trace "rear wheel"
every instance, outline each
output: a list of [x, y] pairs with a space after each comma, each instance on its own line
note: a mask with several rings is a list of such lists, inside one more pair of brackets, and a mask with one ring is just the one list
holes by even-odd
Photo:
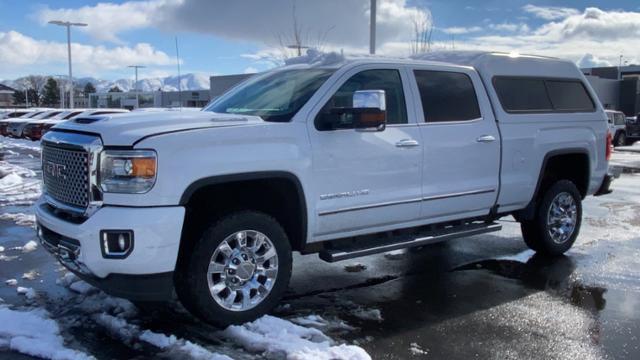
[[577, 237], [580, 229], [582, 213], [581, 196], [577, 188], [570, 180], [560, 180], [548, 188], [539, 203], [534, 220], [528, 221], [522, 221], [521, 226], [524, 240], [528, 247], [537, 252], [554, 256], [560, 255], [570, 249]]
[[275, 307], [287, 288], [291, 272], [292, 261], [291, 248], [285, 232], [276, 220], [265, 214], [252, 211], [243, 211], [226, 216], [206, 230], [185, 262], [176, 279], [176, 289], [180, 300], [189, 311], [211, 324], [222, 327], [254, 320]]

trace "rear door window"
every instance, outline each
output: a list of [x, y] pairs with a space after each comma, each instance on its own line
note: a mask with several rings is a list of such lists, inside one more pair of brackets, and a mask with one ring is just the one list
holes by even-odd
[[480, 118], [481, 117], [477, 98], [473, 84], [469, 76], [463, 73], [425, 70], [415, 70], [414, 73], [419, 91], [424, 114], [425, 122], [429, 123], [436, 122], [459, 121], [466, 121]]

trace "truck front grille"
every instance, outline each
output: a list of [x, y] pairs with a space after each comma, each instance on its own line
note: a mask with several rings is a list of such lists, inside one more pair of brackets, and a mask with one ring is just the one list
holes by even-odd
[[43, 142], [42, 145], [42, 160], [44, 189], [46, 194], [57, 201], [67, 205], [79, 208], [87, 208], [89, 204], [89, 153], [83, 150], [69, 149], [63, 147], [59, 147]]

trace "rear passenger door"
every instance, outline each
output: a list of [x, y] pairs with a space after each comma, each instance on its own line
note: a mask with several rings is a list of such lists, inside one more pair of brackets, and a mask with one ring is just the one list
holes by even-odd
[[500, 145], [500, 137], [490, 104], [479, 77], [473, 70], [458, 68], [447, 70], [424, 67], [414, 67], [412, 71], [417, 101], [418, 122], [424, 149], [422, 184], [422, 203], [421, 214], [422, 218], [443, 221], [487, 214], [495, 203], [499, 187]]

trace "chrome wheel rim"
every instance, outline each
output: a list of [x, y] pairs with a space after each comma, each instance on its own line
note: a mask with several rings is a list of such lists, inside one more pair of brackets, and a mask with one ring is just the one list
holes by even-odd
[[270, 293], [276, 281], [278, 270], [278, 258], [276, 250], [272, 242], [267, 236], [260, 232], [252, 230], [244, 230], [233, 233], [223, 240], [214, 251], [209, 263], [207, 277], [210, 293], [214, 300], [223, 308], [232, 311], [246, 311], [260, 304]]
[[577, 221], [577, 205], [572, 195], [566, 192], [562, 192], [554, 198], [549, 209], [547, 219], [548, 231], [551, 238], [555, 243], [559, 244], [566, 243], [574, 233]]

